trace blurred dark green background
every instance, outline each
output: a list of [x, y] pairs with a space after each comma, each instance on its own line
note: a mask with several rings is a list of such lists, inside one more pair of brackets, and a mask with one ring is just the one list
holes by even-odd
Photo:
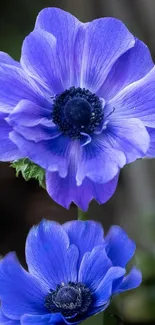
[[[120, 176], [119, 185], [115, 194], [112, 199], [103, 206], [99, 206], [94, 202], [90, 203], [89, 218], [101, 221], [106, 231], [113, 224], [118, 224], [122, 226], [137, 243], [137, 255], [133, 262], [137, 264], [143, 271], [143, 285], [138, 289], [123, 295], [115, 299], [112, 306], [113, 310], [109, 310], [109, 314], [113, 313], [120, 314], [124, 320], [124, 324], [155, 324], [155, 160], [140, 160], [135, 163], [124, 168]], [[155, 57], [155, 0], [54, 0], [2, 0], [0, 3], [0, 50], [7, 52], [16, 59], [20, 59], [20, 51], [23, 38], [33, 29], [35, 19], [37, 14], [42, 8], [50, 6], [56, 6], [69, 11], [83, 21], [88, 21], [98, 17], [107, 16], [113, 16], [122, 20], [134, 34], [145, 42], [150, 48], [153, 58]], [[66, 211], [51, 200], [45, 191], [39, 188], [37, 183], [31, 181], [27, 183], [21, 178], [16, 179], [14, 170], [10, 168], [8, 164], [0, 164], [0, 254], [3, 255], [12, 250], [16, 250], [19, 257], [24, 263], [24, 244], [27, 233], [32, 224], [36, 223], [43, 217], [50, 218], [62, 222], [76, 218], [77, 214], [76, 208], [72, 206], [70, 211]], [[87, 321], [86, 324], [103, 324], [103, 320], [102, 315]], [[110, 316], [106, 322], [110, 325], [116, 324], [116, 321]]]

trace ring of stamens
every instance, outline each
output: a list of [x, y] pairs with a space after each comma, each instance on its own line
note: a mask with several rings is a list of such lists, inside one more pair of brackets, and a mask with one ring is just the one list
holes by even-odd
[[72, 87], [55, 97], [53, 101], [52, 119], [54, 123], [58, 126], [58, 128], [63, 134], [67, 135], [72, 139], [81, 139], [81, 133], [91, 134], [95, 131], [96, 127], [100, 125], [103, 120], [104, 115], [103, 110], [102, 103], [99, 97], [84, 88], [79, 88]]

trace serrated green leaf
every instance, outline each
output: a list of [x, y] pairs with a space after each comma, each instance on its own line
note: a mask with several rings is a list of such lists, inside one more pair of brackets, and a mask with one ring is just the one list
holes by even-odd
[[15, 161], [11, 164], [11, 167], [15, 168], [16, 172], [16, 176], [18, 177], [20, 173], [22, 174], [23, 178], [27, 181], [28, 181], [33, 178], [34, 179], [36, 179], [41, 187], [45, 188], [45, 170], [43, 169], [39, 166], [30, 161], [28, 158], [23, 158], [25, 159], [22, 159]]

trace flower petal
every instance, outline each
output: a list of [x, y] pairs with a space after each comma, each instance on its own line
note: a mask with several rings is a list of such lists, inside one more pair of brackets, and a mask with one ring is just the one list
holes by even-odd
[[121, 227], [117, 226], [112, 226], [109, 231], [105, 238], [106, 242], [106, 251], [109, 258], [111, 259], [112, 263], [114, 266], [118, 266], [125, 267], [128, 262], [132, 257], [134, 255], [135, 249], [136, 247], [134, 242], [130, 239], [126, 233]]
[[133, 118], [138, 118], [143, 122], [145, 126], [155, 127], [155, 90], [154, 92], [155, 86], [155, 68], [153, 68], [145, 77], [136, 82], [135, 82], [128, 86], [119, 93], [111, 100], [109, 102], [105, 109], [105, 115], [109, 114], [109, 112], [113, 112], [109, 119], [117, 119], [121, 120]]
[[62, 78], [60, 74], [59, 63], [57, 56], [56, 49], [56, 41], [55, 37], [51, 34], [40, 29], [36, 29], [26, 37], [23, 43], [21, 60], [21, 64], [25, 71], [39, 82], [44, 84], [46, 88], [51, 91], [51, 95], [59, 93], [64, 91], [62, 82]]
[[148, 47], [144, 43], [137, 39], [136, 38], [135, 46], [122, 55], [116, 62], [113, 66], [104, 83], [97, 93], [100, 97], [104, 97], [104, 99], [109, 100], [115, 96], [119, 92], [124, 88], [130, 84], [142, 78], [152, 69], [154, 65]]
[[94, 292], [100, 284], [108, 270], [112, 265], [112, 264], [105, 251], [103, 246], [97, 246], [89, 253], [90, 252], [85, 253], [80, 266], [78, 278], [78, 281], [85, 284], [91, 291], [92, 292]]
[[151, 158], [155, 157], [155, 129], [153, 128], [151, 128], [147, 127], [147, 130], [150, 137], [150, 143], [149, 148], [146, 154], [146, 156]]
[[7, 122], [11, 125], [12, 125], [14, 130], [16, 131], [21, 135], [28, 140], [33, 140], [31, 141], [38, 142], [44, 140], [48, 140], [57, 137], [61, 134], [60, 132], [51, 119], [51, 110], [45, 109], [28, 100], [23, 100], [18, 103], [18, 104], [13, 110], [12, 112], [7, 119]]
[[13, 320], [4, 316], [4, 313], [3, 315], [2, 310], [0, 310], [0, 324], [3, 325], [1, 324], [6, 325], [20, 325], [20, 320]]
[[3, 63], [3, 64], [12, 65], [19, 67], [20, 67], [20, 63], [16, 61], [7, 54], [7, 53], [0, 51], [0, 64]]
[[94, 307], [98, 307], [106, 304], [112, 296], [112, 288], [113, 282], [122, 277], [125, 273], [126, 272], [124, 268], [118, 267], [111, 267], [108, 271], [100, 284], [93, 295], [94, 300], [95, 298]]
[[64, 323], [64, 322], [60, 314], [55, 314], [39, 315], [31, 315], [25, 314], [27, 315], [22, 316], [20, 323], [22, 325], [27, 325], [31, 324], [44, 325], [51, 324], [63, 325]]
[[142, 275], [140, 271], [134, 267], [133, 267], [129, 274], [125, 277], [124, 278], [120, 286], [119, 287], [116, 291], [116, 293], [120, 293], [126, 291], [126, 290], [130, 290], [136, 288], [141, 284], [142, 280]]
[[88, 89], [93, 92], [97, 92], [102, 85], [113, 65], [120, 56], [128, 50], [134, 46], [135, 42], [134, 38], [122, 22], [114, 18], [102, 18], [93, 21], [85, 25], [85, 36], [82, 28], [77, 36], [76, 45], [76, 55], [81, 63], [80, 87]]
[[136, 160], [136, 159], [144, 157], [149, 147], [150, 138], [148, 133], [147, 130], [142, 122], [138, 119], [136, 119], [132, 118], [132, 119], [117, 121], [119, 120], [112, 120], [108, 125], [106, 132], [106, 134], [109, 140], [109, 142], [113, 148], [120, 150], [124, 153], [126, 157], [127, 163], [130, 163]]
[[41, 141], [39, 142], [30, 141], [25, 138], [18, 133], [14, 131], [10, 133], [10, 138], [18, 147], [24, 156], [29, 158], [31, 160], [43, 168], [50, 171], [58, 171], [60, 176], [65, 177], [66, 177], [68, 169], [69, 160], [68, 157], [69, 153], [70, 139], [67, 137], [63, 136], [63, 135], [53, 139]]
[[75, 282], [77, 281], [77, 272], [78, 250], [76, 246], [74, 245], [69, 246], [69, 240], [67, 235], [62, 226], [54, 222], [42, 221], [39, 226], [33, 228], [29, 233], [26, 244], [26, 258], [30, 273], [41, 279], [46, 286], [48, 290], [52, 289], [56, 289], [57, 285], [62, 283]]
[[37, 103], [41, 103], [46, 106], [48, 102], [44, 96], [43, 96], [41, 91], [32, 79], [28, 78], [24, 71], [19, 67], [15, 65], [8, 65], [2, 63], [1, 65], [0, 63], [0, 110], [7, 113], [11, 112], [12, 108], [16, 106], [20, 100], [25, 99], [31, 100]]
[[83, 24], [80, 22], [73, 16], [69, 13], [57, 8], [46, 8], [41, 11], [38, 16], [36, 22], [36, 29], [40, 28], [45, 31], [54, 35], [56, 39], [56, 43], [57, 59], [62, 82], [64, 90], [71, 87], [75, 85], [76, 79], [75, 73], [76, 67], [76, 56], [74, 52], [74, 48], [76, 40], [77, 34], [79, 30]]
[[[17, 105], [12, 111], [9, 116], [9, 119], [10, 123], [17, 125], [20, 125], [30, 127], [36, 126], [38, 124], [45, 118], [50, 118], [51, 116], [51, 106], [50, 108], [46, 108], [42, 107], [31, 101], [27, 100], [21, 100]], [[51, 105], [52, 107], [52, 102]]]
[[81, 261], [83, 257], [86, 252], [91, 252], [94, 248], [96, 246], [100, 245], [104, 245], [104, 234], [103, 229], [101, 224], [93, 221], [82, 221], [76, 220], [78, 221], [73, 221], [65, 223], [63, 227], [67, 234], [69, 238], [70, 244], [73, 244], [77, 246], [79, 251], [79, 257], [78, 264], [80, 265]]
[[23, 269], [16, 258], [15, 254], [9, 253], [0, 263], [0, 297], [2, 304], [2, 310], [7, 317], [17, 320], [25, 313], [38, 314], [43, 314], [47, 312], [44, 306], [44, 300], [47, 293], [44, 287], [40, 284], [38, 280]]
[[102, 184], [94, 182], [89, 179], [85, 177], [81, 185], [77, 186], [75, 179], [75, 174], [70, 174], [70, 170], [65, 178], [61, 178], [57, 172], [46, 172], [46, 185], [47, 191], [54, 201], [63, 206], [68, 209], [71, 203], [73, 202], [84, 211], [87, 211], [89, 204], [92, 199], [96, 199], [100, 204], [102, 204], [109, 200], [114, 193], [115, 192], [118, 180], [118, 174], [111, 180], [109, 182]]
[[[13, 161], [19, 159], [24, 157], [17, 147], [9, 138], [9, 134], [12, 130], [12, 129], [5, 120], [1, 119], [0, 120], [0, 137], [1, 141], [0, 150], [0, 160], [3, 161]], [[2, 119], [2, 114], [1, 117]]]
[[120, 169], [124, 166], [126, 162], [126, 158], [123, 152], [119, 150], [112, 148], [111, 144], [107, 136], [106, 137], [106, 132], [101, 133], [103, 134], [98, 135], [94, 135], [91, 142], [87, 145], [83, 147], [82, 156], [78, 165], [76, 177], [77, 186], [81, 185], [85, 177], [87, 177], [94, 182], [101, 183], [107, 183], [115, 177], [118, 173]]
[[16, 131], [27, 140], [29, 140], [35, 142], [35, 143], [46, 140], [55, 139], [55, 138], [60, 136], [61, 134], [57, 127], [53, 127], [49, 128], [44, 126], [42, 124], [32, 127], [15, 126], [14, 129]]

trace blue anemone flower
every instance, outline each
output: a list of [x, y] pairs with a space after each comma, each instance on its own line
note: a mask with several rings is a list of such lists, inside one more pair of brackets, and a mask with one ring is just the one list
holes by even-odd
[[0, 52], [0, 161], [13, 161], [26, 157], [46, 170], [46, 187], [49, 194], [55, 201], [67, 208], [72, 201], [82, 209], [87, 210], [89, 202], [94, 198], [100, 203], [106, 202], [113, 194], [116, 188], [120, 169], [125, 165], [147, 155], [155, 156], [155, 69], [147, 46], [132, 35], [120, 20], [113, 18], [101, 18], [88, 23], [82, 23], [70, 14], [60, 9], [48, 8], [41, 11], [37, 18], [34, 30], [23, 42], [20, 64], [4, 53]]
[[113, 295], [139, 286], [141, 282], [141, 273], [134, 267], [128, 275], [125, 275], [126, 271], [125, 266], [132, 257], [135, 251], [135, 244], [119, 226], [113, 226], [104, 239], [102, 226], [98, 223], [93, 221], [72, 221], [61, 225], [55, 222], [47, 221], [43, 220], [39, 225], [32, 228], [29, 233], [26, 243], [26, 259], [28, 267], [28, 272], [24, 270], [18, 261], [14, 253], [8, 254], [0, 263], [0, 293], [1, 305], [0, 324], [23, 324], [21, 325], [36, 324], [44, 325], [51, 324], [78, 324], [86, 318], [102, 311], [107, 308]]

